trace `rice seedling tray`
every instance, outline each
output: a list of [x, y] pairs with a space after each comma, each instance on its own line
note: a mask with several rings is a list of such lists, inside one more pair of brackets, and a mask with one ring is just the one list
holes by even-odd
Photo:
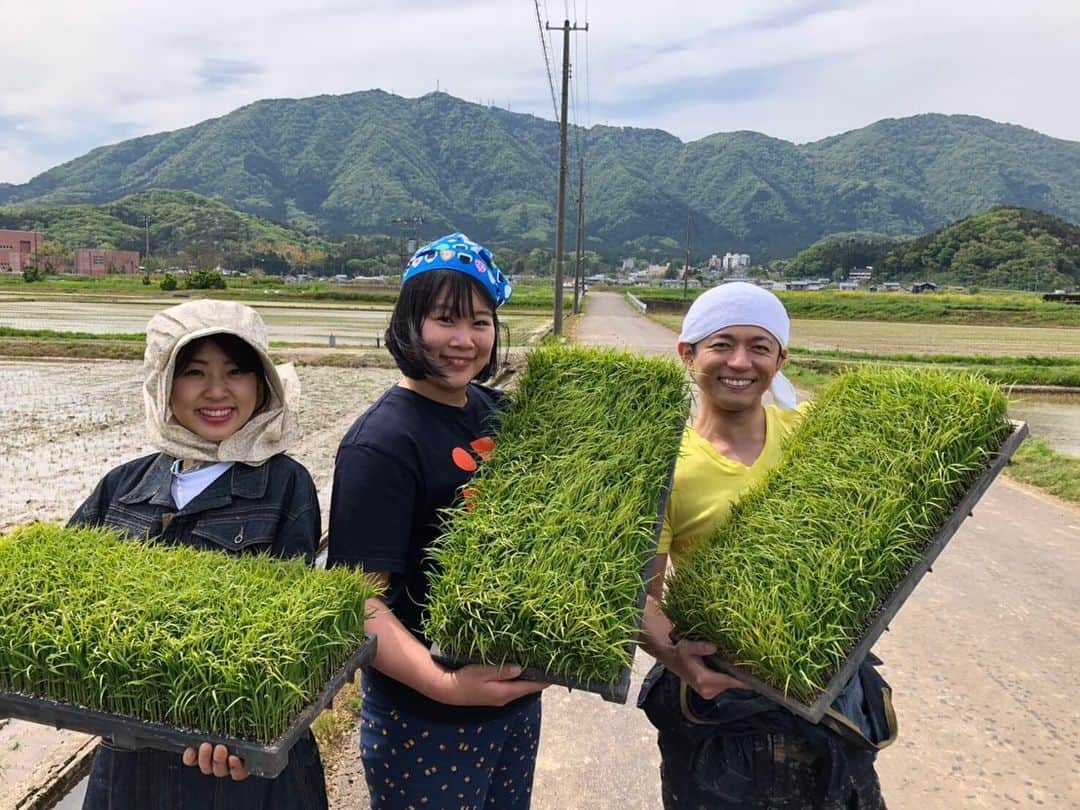
[[266, 778], [276, 777], [287, 765], [291, 749], [308, 730], [320, 712], [329, 707], [334, 697], [346, 683], [351, 681], [358, 670], [373, 661], [377, 648], [377, 639], [370, 635], [331, 677], [312, 702], [305, 707], [286, 730], [271, 743], [262, 743], [248, 739], [204, 733], [197, 730], [181, 728], [158, 722], [148, 721], [14, 692], [0, 692], [0, 715], [108, 738], [115, 747], [130, 750], [151, 749], [181, 752], [189, 746], [197, 747], [204, 742], [225, 745], [231, 753], [243, 758], [250, 774]]
[[[616, 683], [598, 682], [586, 682], [547, 672], [538, 668], [527, 667], [522, 670], [517, 680], [537, 681], [598, 694], [606, 701], [625, 705], [629, 694], [631, 672], [629, 668], [625, 668]], [[450, 656], [442, 653], [437, 644], [431, 647], [432, 658], [439, 663], [451, 669], [456, 669], [469, 665], [486, 665], [490, 662]]]
[[[524, 667], [518, 679], [543, 682], [597, 694], [606, 701], [625, 705], [628, 698], [631, 680], [631, 666], [622, 667], [618, 678], [615, 682], [597, 681], [584, 681], [533, 667]], [[654, 555], [659, 541], [665, 509], [672, 485], [677, 455], [671, 459], [665, 484], [658, 504], [651, 546]], [[466, 665], [491, 663], [478, 660], [452, 656], [442, 652], [436, 643], [431, 646], [431, 655], [438, 663], [451, 668], [459, 668]], [[638, 595], [636, 605], [638, 611], [643, 612], [654, 562], [650, 557], [642, 571], [642, 586]], [[630, 639], [626, 647], [632, 662], [638, 646], [636, 639]]]
[[796, 715], [816, 724], [820, 722], [828, 709], [861, 664], [925, 574], [932, 571], [932, 566], [946, 545], [1005, 466], [1028, 434], [1027, 424], [1013, 420], [1012, 429], [980, 475], [974, 480], [939, 527], [920, 559], [882, 604], [864, 633], [852, 648], [844, 663], [829, 680], [824, 690], [813, 703], [806, 703], [787, 695], [769, 683], [719, 655], [708, 656], [705, 661], [715, 669], [737, 678], [747, 684], [750, 688], [783, 706]]
[[[630, 694], [630, 666], [626, 665], [620, 671], [618, 680], [613, 683], [603, 680], [582, 680], [544, 671], [534, 666], [523, 667], [522, 674], [516, 677], [520, 680], [538, 680], [545, 684], [552, 684], [570, 689], [579, 689], [584, 692], [593, 692], [610, 703], [625, 703]], [[660, 531], [663, 527], [664, 513], [674, 480], [676, 456], [667, 470], [667, 482], [664, 486], [657, 508], [656, 526], [652, 530], [652, 551], [655, 555], [660, 539]], [[431, 658], [453, 670], [471, 664], [485, 664], [490, 662], [452, 656], [443, 652], [435, 643], [431, 647]], [[637, 610], [645, 611], [645, 600], [649, 594], [649, 580], [653, 574], [651, 557], [642, 570], [642, 588], [637, 596]], [[631, 639], [626, 644], [632, 663], [637, 649], [637, 639]]]
[[495, 452], [469, 484], [474, 497], [463, 507], [452, 512], [432, 553], [440, 572], [433, 580], [425, 630], [435, 659], [447, 666], [518, 664], [524, 668], [521, 677], [595, 693], [611, 702], [626, 703], [637, 638], [688, 407], [684, 370], [670, 362], [641, 358], [610, 350], [548, 347], [531, 352], [513, 405], [498, 424]]

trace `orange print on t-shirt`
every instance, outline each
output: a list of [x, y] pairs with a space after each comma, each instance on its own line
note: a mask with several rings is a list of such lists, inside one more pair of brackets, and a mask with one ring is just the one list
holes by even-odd
[[[468, 473], [473, 473], [479, 468], [479, 461], [489, 461], [497, 443], [490, 437], [481, 437], [470, 442], [469, 447], [472, 451], [459, 446], [452, 449], [451, 454], [452, 461], [458, 469]], [[466, 507], [471, 510], [473, 508], [472, 499], [474, 495], [474, 489], [469, 486], [464, 486], [461, 491]]]

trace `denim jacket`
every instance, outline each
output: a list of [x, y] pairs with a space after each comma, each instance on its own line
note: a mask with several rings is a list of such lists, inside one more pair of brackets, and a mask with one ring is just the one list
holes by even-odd
[[320, 533], [320, 514], [316, 489], [308, 471], [301, 464], [281, 453], [258, 466], [237, 463], [183, 508], [177, 511], [172, 500], [170, 467], [175, 459], [165, 454], [155, 454], [130, 461], [109, 472], [71, 518], [69, 524], [99, 525], [122, 530], [134, 538], [157, 538], [166, 544], [187, 545], [206, 550], [224, 550], [232, 552], [267, 552], [283, 559], [302, 555], [312, 564]]
[[[313, 563], [321, 525], [317, 492], [307, 469], [284, 454], [275, 455], [259, 467], [236, 463], [182, 509], [176, 510], [171, 494], [171, 465], [175, 459], [165, 454], [154, 454], [126, 463], [108, 473], [68, 522], [119, 529], [133, 538], [158, 538], [160, 542], [232, 553], [268, 553], [283, 558], [301, 556]], [[325, 810], [327, 804], [323, 769], [313, 737], [309, 733], [294, 746], [286, 769], [274, 780], [251, 776], [241, 782], [201, 774], [197, 767], [183, 766], [180, 753], [149, 750], [131, 751], [116, 749], [105, 739], [95, 753], [83, 810]]]

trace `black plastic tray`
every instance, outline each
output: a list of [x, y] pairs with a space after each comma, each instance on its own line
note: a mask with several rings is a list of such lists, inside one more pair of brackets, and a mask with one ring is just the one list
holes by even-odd
[[810, 705], [785, 695], [777, 688], [718, 655], [706, 657], [706, 662], [715, 669], [737, 678], [756, 691], [812, 723], [819, 723], [826, 711], [840, 693], [924, 575], [932, 570], [933, 563], [966, 518], [1028, 434], [1027, 424], [1013, 420], [1013, 429], [981, 475], [975, 479], [936, 532], [920, 559], [884, 602], [870, 625], [849, 653], [844, 663], [832, 677], [819, 697]]
[[377, 648], [377, 639], [373, 636], [367, 638], [346, 662], [329, 680], [313, 701], [304, 708], [284, 733], [271, 743], [211, 734], [138, 719], [12, 692], [0, 692], [0, 714], [41, 724], [107, 737], [115, 747], [131, 750], [150, 749], [182, 752], [185, 748], [206, 742], [225, 745], [231, 753], [243, 758], [248, 771], [252, 775], [268, 778], [276, 777], [286, 766], [291, 748], [309, 728], [319, 713], [329, 706], [334, 696], [355, 673], [373, 659]]
[[[631, 666], [623, 667], [617, 680], [611, 683], [602, 681], [588, 682], [530, 667], [524, 667], [518, 679], [540, 681], [598, 694], [606, 701], [622, 704], [627, 702], [631, 678]], [[666, 507], [673, 481], [674, 471], [679, 454], [677, 450], [670, 462], [666, 481], [660, 493], [651, 544], [652, 553], [648, 557], [642, 573], [642, 586], [636, 601], [636, 608], [642, 616], [647, 596]], [[461, 657], [443, 651], [436, 645], [431, 646], [431, 656], [439, 663], [452, 668], [457, 668], [472, 664], [492, 664], [483, 661]], [[638, 645], [636, 636], [628, 640], [627, 644], [631, 665]], [[685, 411], [680, 418], [680, 427], [685, 425]]]

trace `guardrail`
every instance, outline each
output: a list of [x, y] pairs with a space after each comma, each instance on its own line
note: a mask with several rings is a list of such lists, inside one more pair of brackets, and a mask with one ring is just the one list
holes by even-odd
[[647, 305], [631, 293], [627, 292], [626, 296], [629, 302], [643, 314], [647, 312]]

